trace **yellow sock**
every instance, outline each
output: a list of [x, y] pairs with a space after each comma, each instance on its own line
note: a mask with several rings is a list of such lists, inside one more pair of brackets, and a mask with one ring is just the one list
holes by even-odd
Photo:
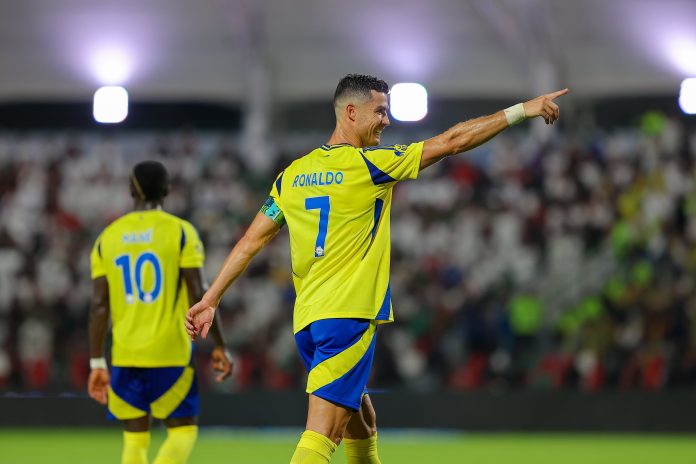
[[185, 464], [188, 460], [197, 438], [198, 427], [194, 425], [184, 426], [167, 428], [167, 438], [161, 446], [153, 464]]
[[348, 464], [381, 464], [377, 451], [377, 433], [368, 439], [344, 439], [343, 442]]
[[305, 430], [301, 437], [294, 454], [289, 464], [326, 464], [330, 463], [332, 455], [338, 446], [327, 437], [316, 432]]
[[147, 464], [148, 462], [147, 454], [150, 442], [150, 431], [140, 432], [132, 432], [124, 431], [123, 435], [124, 441], [121, 463], [124, 464]]

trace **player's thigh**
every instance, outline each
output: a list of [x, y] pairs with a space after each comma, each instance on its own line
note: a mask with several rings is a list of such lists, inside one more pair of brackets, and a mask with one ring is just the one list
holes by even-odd
[[197, 425], [197, 419], [196, 415], [191, 417], [186, 417], [168, 418], [163, 421], [167, 428], [172, 428], [186, 426]]
[[338, 403], [334, 403], [323, 398], [310, 394], [306, 429], [319, 433], [329, 438], [338, 444], [341, 440], [344, 434], [347, 425], [355, 411]]
[[150, 430], [151, 416], [146, 414], [145, 416], [133, 419], [123, 420], [124, 428], [127, 432], [144, 432]]
[[177, 420], [189, 421], [199, 415], [199, 393], [195, 371], [191, 365], [183, 367], [154, 368], [151, 372], [150, 384], [151, 388], [150, 408], [153, 416], [166, 422], [170, 420], [173, 424]]
[[355, 411], [360, 409], [373, 361], [377, 326], [374, 321], [359, 319], [327, 319], [314, 322], [310, 327], [315, 348], [314, 355], [309, 372], [306, 392]]
[[377, 433], [376, 417], [376, 413], [370, 399], [369, 395], [364, 395], [360, 410], [353, 414], [347, 425], [345, 433], [345, 438], [354, 439], [367, 439]]
[[150, 417], [150, 401], [145, 392], [147, 388], [147, 370], [140, 368], [112, 366], [107, 408], [109, 418], [119, 420], [127, 424], [127, 431], [143, 431], [148, 429]]

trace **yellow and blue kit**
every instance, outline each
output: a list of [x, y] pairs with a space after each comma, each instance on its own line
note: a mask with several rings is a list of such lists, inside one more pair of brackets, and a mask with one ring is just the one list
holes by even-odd
[[91, 256], [92, 278], [106, 277], [108, 283], [110, 308], [112, 323], [112, 356], [111, 387], [109, 391], [109, 410], [111, 415], [119, 419], [137, 418], [151, 412], [157, 418], [195, 416], [198, 412], [197, 384], [192, 364], [192, 344], [186, 332], [183, 321], [189, 304], [187, 290], [179, 269], [203, 267], [204, 251], [197, 232], [191, 224], [161, 210], [133, 211], [116, 220], [103, 231], [96, 241]]
[[294, 330], [301, 355], [309, 371], [308, 392], [355, 409], [359, 406], [369, 373], [377, 324], [393, 321], [389, 281], [390, 257], [390, 215], [393, 186], [399, 181], [418, 177], [424, 142], [412, 144], [357, 148], [347, 144], [325, 145], [294, 161], [277, 178], [261, 211], [280, 225], [287, 223], [289, 229], [293, 279], [297, 297], [294, 310]]

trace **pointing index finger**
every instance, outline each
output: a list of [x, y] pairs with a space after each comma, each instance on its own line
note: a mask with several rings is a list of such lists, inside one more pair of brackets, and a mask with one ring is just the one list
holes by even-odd
[[569, 89], [568, 88], [564, 88], [564, 89], [548, 94], [548, 96], [550, 99], [554, 99], [558, 97], [562, 96], [568, 93], [569, 91]]

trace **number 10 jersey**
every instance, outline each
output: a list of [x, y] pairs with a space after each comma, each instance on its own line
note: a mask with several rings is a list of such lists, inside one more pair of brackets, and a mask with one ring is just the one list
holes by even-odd
[[112, 365], [124, 367], [172, 367], [188, 365], [191, 357], [191, 342], [185, 330], [184, 319], [189, 305], [187, 289], [180, 272], [180, 268], [201, 268], [205, 262], [203, 246], [194, 227], [186, 221], [160, 210], [134, 211], [121, 217], [105, 228], [94, 244], [91, 256], [91, 274], [93, 279], [105, 276], [108, 282], [113, 341], [112, 346]]

